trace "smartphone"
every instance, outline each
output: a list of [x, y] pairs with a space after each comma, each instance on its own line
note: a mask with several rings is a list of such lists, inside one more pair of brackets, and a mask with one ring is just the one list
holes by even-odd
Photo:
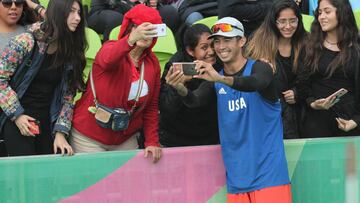
[[29, 122], [31, 126], [31, 128], [29, 128], [30, 132], [35, 135], [41, 134], [40, 133], [40, 122], [37, 120], [33, 120], [35, 121], [29, 121]]
[[340, 89], [328, 97], [328, 98], [335, 97], [334, 103], [337, 103], [343, 95], [345, 95], [348, 91], [346, 89], [342, 88]]
[[166, 36], [166, 31], [167, 29], [166, 24], [153, 24], [156, 26], [156, 30], [157, 34], [153, 35], [153, 37], [161, 37]]
[[175, 70], [179, 70], [179, 69], [183, 71], [184, 75], [185, 75], [189, 76], [198, 75], [198, 73], [195, 68], [196, 64], [192, 62], [175, 62], [177, 63], [173, 63], [173, 66]]

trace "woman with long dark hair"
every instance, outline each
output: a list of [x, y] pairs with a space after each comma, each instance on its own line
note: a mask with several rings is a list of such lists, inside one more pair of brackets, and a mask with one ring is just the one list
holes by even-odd
[[[305, 56], [302, 63], [304, 70], [301, 74], [299, 88], [302, 98], [306, 100], [307, 108], [302, 137], [320, 137], [351, 136], [360, 134], [360, 130], [358, 126], [360, 122], [359, 68], [360, 50], [358, 31], [355, 21], [351, 6], [348, 0], [319, 0], [318, 7], [315, 12], [315, 19], [311, 28], [311, 34], [305, 48]], [[346, 89], [349, 92], [340, 98], [330, 95], [342, 88]]]
[[44, 154], [56, 153], [60, 147], [61, 153], [73, 154], [73, 150], [64, 138], [70, 132], [73, 110], [73, 97], [77, 90], [82, 90], [84, 86], [82, 73], [86, 62], [84, 51], [87, 46], [85, 35], [85, 26], [81, 0], [51, 0], [46, 11], [46, 21], [42, 23], [37, 23], [31, 26], [28, 33], [21, 34], [12, 39], [1, 55], [0, 62], [0, 105], [3, 111], [0, 121], [0, 125], [4, 123], [2, 131], [9, 156]]
[[306, 34], [303, 25], [300, 10], [296, 3], [292, 0], [276, 0], [273, 4], [269, 12], [264, 21], [258, 29], [253, 35], [248, 43], [246, 51], [247, 56], [259, 60], [267, 60], [274, 68], [276, 80], [275, 79], [276, 86], [282, 106], [282, 115], [284, 131], [284, 138], [299, 138], [297, 113], [300, 109], [296, 101], [296, 94], [295, 81], [298, 70], [298, 61], [300, 53]]
[[[217, 120], [216, 102], [209, 102], [209, 104], [198, 108], [190, 108], [183, 104], [181, 97], [177, 94], [176, 89], [167, 84], [165, 78], [174, 62], [192, 62], [196, 60], [203, 60], [215, 66], [216, 60], [216, 56], [212, 46], [212, 40], [207, 38], [211, 35], [211, 31], [206, 25], [200, 24], [194, 24], [185, 31], [182, 49], [175, 54], [166, 65], [161, 81], [160, 100], [160, 131], [159, 129], [160, 143], [164, 146], [168, 147], [185, 146], [202, 145], [219, 144], [219, 138]], [[192, 79], [188, 77], [185, 86], [190, 89], [193, 90], [197, 89], [204, 81], [199, 79]], [[221, 68], [219, 64], [216, 67], [219, 71]]]

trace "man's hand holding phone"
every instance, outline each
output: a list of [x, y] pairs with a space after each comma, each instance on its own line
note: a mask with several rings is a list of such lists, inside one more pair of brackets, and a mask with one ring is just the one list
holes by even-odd
[[213, 67], [210, 63], [207, 63], [203, 61], [199, 60], [197, 60], [196, 62], [195, 60], [196, 66], [195, 68], [198, 73], [197, 75], [194, 75], [194, 78], [204, 79], [205, 80], [213, 82], [221, 82], [225, 84], [227, 84], [226, 81], [222, 80], [223, 78], [223, 76], [218, 73]]

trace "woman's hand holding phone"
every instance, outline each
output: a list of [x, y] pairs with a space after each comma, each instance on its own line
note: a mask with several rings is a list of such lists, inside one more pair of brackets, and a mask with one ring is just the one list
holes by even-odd
[[310, 104], [311, 107], [316, 110], [327, 110], [332, 107], [335, 103], [334, 104], [335, 98], [336, 97], [331, 97], [333, 98], [325, 98], [324, 100], [324, 98], [316, 100]]
[[14, 121], [16, 125], [20, 131], [21, 134], [25, 136], [36, 136], [31, 131], [37, 129], [32, 129], [33, 127], [30, 122], [33, 122], [37, 120], [27, 115], [21, 114], [23, 115], [21, 115], [14, 120], [16, 121]]
[[187, 94], [187, 89], [184, 84], [186, 79], [184, 76], [183, 72], [181, 69], [177, 69], [176, 66], [171, 66], [165, 77], [166, 83], [176, 89], [181, 96], [186, 96]]
[[331, 95], [326, 98], [319, 99], [311, 103], [311, 107], [314, 109], [319, 110], [327, 110], [337, 103], [338, 101], [339, 103], [340, 98], [348, 92], [346, 89], [342, 88], [340, 89]]
[[136, 42], [140, 40], [146, 40], [151, 39], [157, 34], [156, 27], [155, 25], [148, 22], [144, 22], [146, 23], [143, 23], [134, 28], [133, 29], [130, 33], [128, 40], [128, 43], [132, 45], [135, 45]]

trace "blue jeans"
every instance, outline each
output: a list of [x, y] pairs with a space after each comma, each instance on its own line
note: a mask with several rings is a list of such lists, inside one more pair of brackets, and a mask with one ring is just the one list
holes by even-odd
[[198, 12], [194, 12], [192, 13], [188, 16], [186, 17], [185, 22], [186, 25], [190, 26], [197, 21], [202, 19], [204, 18], [202, 14]]

